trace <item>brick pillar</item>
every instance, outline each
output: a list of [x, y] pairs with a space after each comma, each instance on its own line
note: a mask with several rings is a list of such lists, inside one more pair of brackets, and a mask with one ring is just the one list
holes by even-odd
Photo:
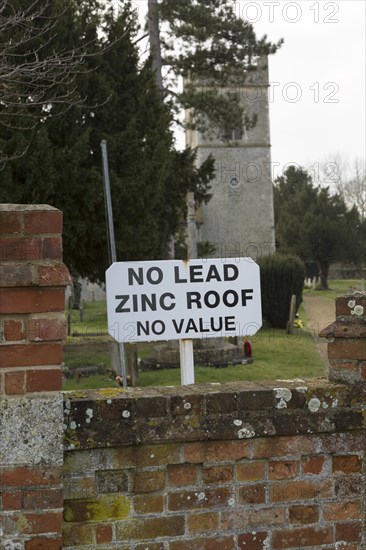
[[366, 383], [366, 292], [356, 292], [352, 295], [348, 295], [336, 299], [336, 321], [323, 330], [319, 335], [328, 339], [328, 354], [330, 366], [329, 371], [329, 378], [331, 381], [355, 384], [356, 383]]
[[61, 533], [63, 500], [61, 478], [63, 459], [63, 443], [61, 382], [62, 342], [65, 336], [65, 286], [70, 283], [69, 273], [62, 261], [62, 212], [47, 205], [15, 205], [1, 204], [0, 209], [0, 459], [0, 490], [1, 494], [0, 521], [0, 548], [23, 550], [57, 550], [62, 548]]

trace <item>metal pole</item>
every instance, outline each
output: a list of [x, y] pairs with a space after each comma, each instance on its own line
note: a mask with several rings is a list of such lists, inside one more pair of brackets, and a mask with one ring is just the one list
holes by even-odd
[[111, 258], [113, 264], [117, 261], [114, 230], [113, 216], [110, 186], [109, 172], [107, 150], [107, 144], [106, 140], [102, 140], [101, 143], [103, 166], [103, 171], [105, 187], [105, 193], [107, 209], [108, 224], [109, 232], [109, 236], [111, 251]]
[[[112, 205], [110, 186], [109, 171], [108, 163], [107, 146], [106, 140], [102, 140], [101, 144], [103, 167], [103, 172], [105, 188], [105, 197], [106, 201], [110, 246], [112, 264], [117, 261], [115, 240]], [[119, 348], [121, 363], [121, 372], [122, 380], [124, 388], [127, 388], [127, 380], [125, 356], [124, 346], [123, 343], [119, 343]]]

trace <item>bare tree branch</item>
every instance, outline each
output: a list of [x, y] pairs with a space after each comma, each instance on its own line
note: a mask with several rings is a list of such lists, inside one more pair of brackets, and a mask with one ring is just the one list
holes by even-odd
[[342, 196], [348, 207], [356, 207], [359, 212], [362, 221], [366, 220], [366, 170], [365, 159], [356, 157], [350, 162], [345, 156], [338, 152], [331, 155], [331, 161], [325, 162], [323, 171], [325, 176], [325, 183], [330, 184], [331, 188]]
[[63, 113], [73, 105], [85, 105], [85, 97], [81, 96], [76, 83], [77, 76], [92, 71], [86, 65], [86, 59], [102, 55], [104, 51], [113, 47], [113, 43], [103, 47], [98, 39], [83, 42], [82, 46], [76, 46], [70, 49], [65, 48], [49, 53], [50, 46], [57, 35], [57, 25], [59, 17], [65, 14], [70, 5], [55, 17], [47, 15], [51, 0], [34, 0], [27, 8], [15, 8], [11, 0], [0, 0], [0, 124], [8, 128], [33, 130], [35, 122], [43, 121], [47, 117], [56, 115], [55, 105], [59, 106], [57, 114]]

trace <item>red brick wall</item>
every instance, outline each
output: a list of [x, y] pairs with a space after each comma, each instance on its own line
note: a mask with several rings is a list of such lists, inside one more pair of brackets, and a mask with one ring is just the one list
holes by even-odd
[[[334, 384], [319, 380], [311, 382], [255, 384], [237, 383], [178, 388], [132, 390], [128, 392], [108, 390], [65, 394], [65, 421], [68, 425], [66, 442], [65, 471], [64, 546], [69, 550], [76, 548], [183, 550], [207, 550], [330, 549], [360, 550], [365, 532], [365, 455], [366, 441], [365, 418], [366, 388]], [[280, 404], [282, 395], [286, 395], [286, 407]]]
[[70, 283], [70, 277], [67, 269], [62, 262], [62, 212], [45, 205], [2, 205], [0, 208], [0, 395], [1, 399], [0, 454], [0, 538], [5, 548], [23, 548], [27, 550], [57, 550], [62, 548], [61, 533], [63, 497], [62, 492], [62, 422], [61, 383], [62, 341], [65, 335], [64, 300], [65, 285]]

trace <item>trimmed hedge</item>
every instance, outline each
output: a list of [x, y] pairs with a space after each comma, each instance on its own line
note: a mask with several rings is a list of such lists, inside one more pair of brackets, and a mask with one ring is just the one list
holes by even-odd
[[277, 328], [286, 328], [289, 317], [290, 304], [292, 295], [296, 294], [296, 303], [297, 309], [302, 301], [302, 294], [306, 272], [304, 264], [298, 256], [292, 255], [285, 255], [277, 253], [272, 255], [259, 258], [257, 262], [260, 268], [261, 280], [262, 308], [263, 319], [271, 326]]

